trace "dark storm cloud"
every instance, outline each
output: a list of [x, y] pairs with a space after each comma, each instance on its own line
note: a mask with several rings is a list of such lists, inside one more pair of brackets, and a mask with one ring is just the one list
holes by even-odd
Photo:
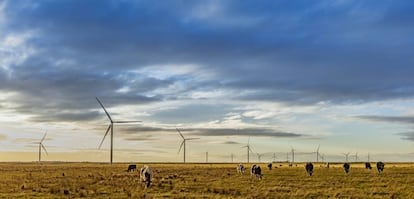
[[413, 124], [414, 122], [414, 116], [357, 116], [354, 118], [361, 119], [370, 121], [383, 122], [391, 122], [396, 123]]
[[233, 141], [227, 141], [223, 142], [223, 144], [241, 144], [241, 143]]
[[[329, 1], [325, 0], [311, 1], [265, 1], [261, 3], [254, 1], [199, 1], [193, 2], [171, 1], [160, 3], [152, 1], [97, 1], [69, 0], [36, 2], [23, 0], [7, 1], [4, 11], [5, 21], [0, 25], [4, 34], [31, 33], [25, 44], [35, 50], [22, 62], [14, 62], [9, 67], [11, 71], [7, 71], [0, 67], [0, 90], [19, 93], [15, 98], [11, 98], [17, 105], [16, 112], [37, 114], [34, 120], [49, 120], [49, 113], [74, 109], [78, 111], [95, 107], [94, 96], [103, 97], [110, 105], [151, 103], [166, 100], [176, 100], [183, 96], [190, 96], [193, 91], [222, 89], [234, 93], [228, 99], [255, 101], [277, 101], [292, 104], [312, 104], [322, 101], [337, 103], [360, 103], [410, 97], [414, 95], [413, 40], [414, 28], [410, 25], [414, 17], [412, 1]], [[178, 67], [183, 64], [194, 64], [215, 73], [207, 80], [198, 79], [190, 74], [174, 77], [156, 78], [144, 73], [133, 72], [150, 65]], [[168, 94], [156, 93], [157, 89], [164, 89], [175, 84], [186, 85], [183, 90], [173, 90]], [[56, 120], [78, 120], [70, 115], [56, 115]], [[88, 110], [82, 115], [86, 119], [95, 119], [94, 113]], [[193, 115], [198, 121], [210, 118]], [[125, 92], [119, 92], [122, 88], [127, 88]]]

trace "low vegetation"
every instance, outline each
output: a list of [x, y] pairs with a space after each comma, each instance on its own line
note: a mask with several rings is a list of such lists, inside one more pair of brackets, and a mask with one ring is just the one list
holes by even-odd
[[[263, 198], [326, 198], [330, 197], [339, 198], [414, 198], [414, 164], [386, 164], [384, 173], [378, 174], [375, 169], [365, 170], [363, 163], [358, 163], [351, 164], [351, 170], [349, 174], [345, 174], [340, 164], [332, 165], [329, 169], [316, 163], [313, 176], [307, 176], [303, 164], [298, 164], [290, 168], [285, 164], [273, 164], [274, 169], [269, 171], [265, 164], [260, 164], [264, 175], [261, 181], [256, 180], [247, 172], [243, 175], [238, 175], [236, 171], [236, 164], [171, 164], [149, 163], [154, 173], [154, 177], [150, 189], [145, 189], [143, 183], [139, 182], [139, 172], [125, 172], [129, 164], [117, 164], [76, 163], [0, 163], [0, 197], [9, 198], [129, 198]], [[143, 164], [137, 164], [139, 169]]]

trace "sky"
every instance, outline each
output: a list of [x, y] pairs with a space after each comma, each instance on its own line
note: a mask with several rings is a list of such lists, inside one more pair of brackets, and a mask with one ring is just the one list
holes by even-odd
[[295, 150], [295, 161], [316, 161], [316, 148], [326, 161], [345, 161], [345, 154], [349, 152], [349, 161], [366, 161], [369, 153], [372, 161], [414, 161], [414, 50], [413, 1], [371, 0], [314, 0], [239, 1], [233, 0], [188, 1], [178, 0], [165, 1], [139, 0], [44, 0], [40, 1], [18, 0], [0, 0], [0, 161], [36, 161], [38, 157], [38, 143], [47, 131], [47, 135], [43, 143], [48, 153], [41, 154], [44, 161], [80, 161], [109, 162], [110, 135], [106, 137], [100, 149], [98, 147], [110, 122], [95, 97], [99, 98], [115, 121], [140, 120], [141, 124], [114, 124], [114, 162], [180, 162], [183, 158], [182, 150], [178, 153], [182, 139], [177, 132], [178, 127], [186, 138], [200, 138], [186, 141], [187, 162], [204, 162], [207, 151], [211, 162], [229, 162], [245, 162], [247, 158], [246, 145], [251, 147], [250, 161], [257, 161], [260, 154], [262, 162], [292, 160], [291, 149]]

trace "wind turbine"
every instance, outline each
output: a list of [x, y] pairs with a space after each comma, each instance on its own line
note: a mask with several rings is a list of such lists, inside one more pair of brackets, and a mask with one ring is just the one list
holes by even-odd
[[348, 161], [348, 157], [350, 153], [350, 152], [346, 153], [342, 153], [344, 156], [345, 154], [346, 160], [347, 163]]
[[316, 151], [316, 162], [319, 162], [319, 158], [320, 154], [319, 155], [320, 144], [319, 144]]
[[355, 155], [355, 162], [359, 161], [358, 160], [358, 152], [356, 152]]
[[185, 138], [182, 134], [178, 128], [176, 128], [177, 131], [182, 138], [184, 140], [181, 143], [178, 153], [180, 152], [183, 146], [184, 146], [184, 164], [186, 161], [186, 140], [191, 140], [200, 139], [198, 138]]
[[253, 152], [250, 147], [249, 140], [250, 142], [250, 138], [249, 136], [247, 145], [242, 147], [243, 148], [247, 148], [247, 163], [249, 163], [249, 153], [252, 152], [253, 154]]
[[370, 153], [368, 153], [367, 160], [368, 158], [368, 162], [370, 162]]
[[47, 156], [48, 154], [48, 153], [44, 145], [43, 146], [43, 142], [47, 134], [47, 133], [46, 131], [43, 137], [38, 144], [39, 144], [39, 150], [38, 159], [40, 160], [38, 160], [40, 163], [41, 159], [41, 150], [43, 147], [43, 149], [46, 153]]
[[106, 132], [98, 148], [99, 149], [100, 149], [106, 137], [109, 132], [109, 130], [111, 130], [110, 151], [110, 162], [112, 165], [113, 159], [113, 135], [114, 123], [137, 123], [142, 121], [113, 121], [110, 115], [105, 108], [101, 102], [98, 98], [97, 96], [96, 99], [101, 106], [105, 112], [107, 116], [110, 121], [110, 124], [106, 131]]
[[261, 157], [265, 154], [261, 154], [257, 153], [256, 152], [258, 159], [259, 164], [261, 161]]
[[294, 163], [294, 154], [295, 150], [291, 145], [290, 148], [291, 146], [292, 159], [292, 163]]

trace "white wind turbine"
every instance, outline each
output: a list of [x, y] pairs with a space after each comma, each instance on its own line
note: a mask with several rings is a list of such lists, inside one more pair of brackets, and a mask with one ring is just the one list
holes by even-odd
[[43, 146], [43, 142], [47, 134], [47, 133], [46, 131], [42, 139], [36, 144], [39, 144], [39, 149], [38, 160], [40, 163], [41, 159], [41, 148], [42, 150], [42, 147], [45, 152], [47, 156], [48, 154], [48, 153], [44, 145]]
[[249, 140], [250, 142], [250, 138], [249, 136], [248, 141], [247, 145], [246, 145], [241, 148], [247, 148], [247, 163], [249, 163], [249, 156], [250, 152], [255, 153], [251, 150]]
[[319, 144], [316, 151], [316, 162], [319, 162], [320, 152], [319, 154], [320, 145], [321, 144]]
[[184, 154], [183, 155], [184, 163], [186, 163], [186, 142], [187, 140], [191, 140], [200, 139], [198, 138], [185, 138], [182, 134], [178, 128], [176, 128], [177, 131], [182, 138], [184, 140], [181, 143], [178, 153], [180, 153], [181, 150], [184, 145], [184, 151], [183, 149]]
[[97, 96], [96, 99], [101, 106], [105, 112], [107, 116], [110, 121], [109, 127], [108, 127], [104, 136], [98, 148], [99, 149], [100, 149], [106, 137], [109, 132], [109, 130], [111, 130], [110, 147], [110, 161], [111, 165], [113, 162], [113, 137], [114, 123], [137, 123], [142, 121], [113, 121], [110, 115], [105, 108], [101, 102], [98, 98]]
[[294, 157], [295, 154], [295, 150], [296, 151], [291, 145], [290, 148], [291, 146], [292, 159], [292, 163], [294, 163], [294, 159], [295, 155]]
[[346, 160], [347, 163], [348, 161], [348, 159], [350, 152], [346, 153], [342, 153], [344, 156], [345, 154]]

